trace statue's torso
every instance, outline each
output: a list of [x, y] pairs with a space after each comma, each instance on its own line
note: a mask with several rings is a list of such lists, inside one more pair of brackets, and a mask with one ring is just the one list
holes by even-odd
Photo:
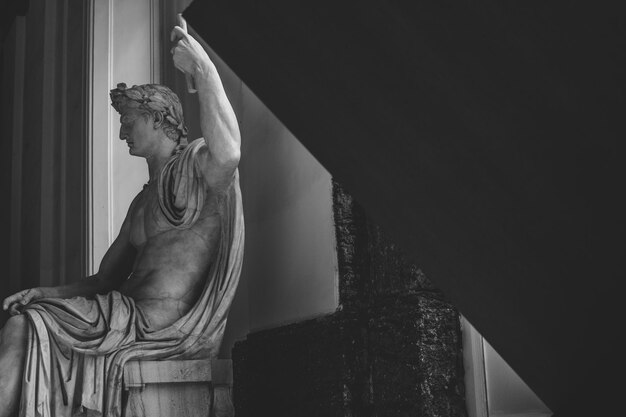
[[150, 323], [153, 329], [158, 329], [168, 326], [187, 312], [197, 300], [205, 284], [208, 268], [214, 260], [219, 242], [220, 230], [220, 216], [217, 200], [210, 192], [198, 219], [189, 229], [177, 229], [168, 223], [159, 206], [156, 185], [152, 184], [144, 189], [132, 203], [130, 213], [130, 241], [137, 251], [133, 272], [120, 288], [120, 292], [133, 298]]

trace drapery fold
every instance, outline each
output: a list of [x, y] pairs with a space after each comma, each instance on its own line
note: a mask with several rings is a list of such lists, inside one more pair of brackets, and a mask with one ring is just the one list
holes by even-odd
[[[244, 232], [243, 214], [238, 176], [236, 171], [233, 181], [218, 197], [219, 211], [221, 217], [220, 238], [215, 262], [210, 266], [202, 293], [190, 311], [170, 326], [159, 330], [151, 329], [133, 299], [115, 291], [89, 299], [78, 297], [67, 299], [41, 299], [27, 306], [24, 311], [29, 319], [29, 333], [19, 417], [45, 417], [94, 416], [117, 417], [121, 415], [121, 388], [124, 364], [131, 359], [185, 359], [210, 357], [217, 354], [223, 335], [229, 309], [237, 287], [243, 258]], [[159, 205], [169, 224], [177, 228], [191, 227], [197, 219], [205, 203], [207, 189], [195, 157], [205, 144], [203, 139], [198, 139], [166, 164], [159, 177]]]

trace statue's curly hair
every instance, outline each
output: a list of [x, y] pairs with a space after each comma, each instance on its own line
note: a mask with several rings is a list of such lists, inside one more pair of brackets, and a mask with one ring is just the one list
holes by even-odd
[[179, 98], [172, 90], [165, 86], [157, 84], [151, 84], [135, 85], [128, 89], [125, 83], [119, 83], [115, 89], [110, 90], [111, 104], [120, 115], [129, 110], [136, 110], [142, 114], [150, 118], [161, 127], [168, 137], [177, 143], [176, 153], [181, 151], [188, 145], [187, 136], [188, 130], [184, 123], [182, 107]]

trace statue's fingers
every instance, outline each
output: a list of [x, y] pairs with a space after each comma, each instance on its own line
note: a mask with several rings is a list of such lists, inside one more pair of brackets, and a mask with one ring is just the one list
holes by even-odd
[[18, 295], [20, 293], [7, 297], [3, 302], [3, 310], [7, 310], [16, 300], [20, 298]]
[[181, 53], [185, 53], [186, 49], [182, 46], [180, 44], [176, 44], [171, 50], [172, 55], [176, 56], [176, 57], [180, 58], [181, 54]]
[[10, 316], [11, 315], [13, 316], [21, 314], [21, 312], [18, 308], [21, 306], [17, 303], [12, 303], [9, 309]]
[[184, 66], [176, 61], [174, 61], [174, 64], [177, 69], [186, 74], [187, 72]]
[[184, 50], [178, 47], [174, 47], [172, 50], [172, 57], [174, 66], [178, 69], [182, 71], [184, 71], [184, 63], [186, 60], [185, 54]]
[[21, 306], [22, 305], [26, 305], [38, 299], [42, 298], [42, 296], [38, 290], [33, 289], [29, 289], [24, 295], [20, 301]]
[[15, 301], [18, 303], [22, 305], [24, 305], [28, 303], [33, 298], [33, 294], [31, 289], [30, 289], [21, 293], [19, 298]]
[[170, 36], [170, 40], [173, 41], [177, 40], [184, 39], [188, 36], [187, 32], [183, 30], [180, 26], [174, 26], [174, 27], [171, 32]]

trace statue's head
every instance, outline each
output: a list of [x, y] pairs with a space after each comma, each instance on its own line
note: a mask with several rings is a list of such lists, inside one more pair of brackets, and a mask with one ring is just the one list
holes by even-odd
[[125, 83], [119, 83], [116, 88], [110, 91], [112, 105], [122, 118], [129, 113], [138, 114], [154, 122], [155, 127], [161, 128], [168, 138], [174, 141], [177, 145], [176, 150], [180, 151], [187, 146], [187, 128], [184, 123], [182, 107], [179, 98], [172, 90], [165, 86], [156, 84], [135, 85], [128, 89]]

